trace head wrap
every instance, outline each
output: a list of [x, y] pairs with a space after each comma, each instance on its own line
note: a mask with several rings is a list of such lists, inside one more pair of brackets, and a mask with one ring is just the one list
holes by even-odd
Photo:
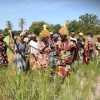
[[83, 36], [83, 33], [81, 32], [78, 34], [81, 36]]
[[25, 36], [27, 34], [25, 32], [21, 32], [20, 35], [21, 36]]
[[53, 37], [58, 38], [60, 36], [58, 34], [54, 34]]
[[50, 35], [54, 34], [52, 33], [54, 32], [50, 32]]
[[49, 37], [50, 35], [49, 31], [46, 29], [47, 25], [43, 25], [43, 30], [39, 33], [41, 34], [39, 34], [41, 38], [45, 37]]
[[62, 35], [68, 35], [69, 34], [68, 31], [67, 26], [68, 22], [65, 22], [64, 26], [59, 30], [59, 33]]

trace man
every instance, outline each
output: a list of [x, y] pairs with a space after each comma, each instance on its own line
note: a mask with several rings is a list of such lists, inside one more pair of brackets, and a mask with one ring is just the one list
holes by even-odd
[[70, 42], [71, 40], [72, 42], [77, 43], [77, 41], [75, 37], [76, 33], [75, 32], [71, 32]]

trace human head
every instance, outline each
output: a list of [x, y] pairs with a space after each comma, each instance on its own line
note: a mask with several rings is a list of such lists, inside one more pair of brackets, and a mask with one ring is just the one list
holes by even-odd
[[94, 33], [93, 31], [90, 31], [90, 36], [93, 37]]
[[67, 35], [61, 35], [61, 41], [65, 41], [67, 39]]
[[83, 33], [81, 31], [79, 34], [79, 37], [82, 37], [83, 35]]
[[0, 40], [2, 41], [4, 39], [4, 35], [2, 34], [0, 34]]
[[23, 32], [21, 32], [20, 35], [21, 40], [24, 40], [26, 34]]
[[59, 36], [58, 34], [53, 34], [54, 41], [57, 41]]
[[34, 35], [33, 33], [30, 37], [31, 40], [36, 41], [37, 41], [35, 33]]
[[73, 37], [74, 38], [76, 34], [75, 32], [71, 32], [71, 37]]
[[97, 39], [100, 43], [100, 35], [99, 36], [98, 34]]

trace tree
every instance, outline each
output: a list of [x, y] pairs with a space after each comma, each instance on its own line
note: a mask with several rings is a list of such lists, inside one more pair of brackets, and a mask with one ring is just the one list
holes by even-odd
[[25, 19], [21, 18], [20, 20], [19, 18], [19, 26], [21, 29], [22, 32], [25, 24], [26, 24]]
[[53, 26], [54, 32], [55, 33], [59, 33], [59, 28], [60, 30], [61, 26], [60, 24], [57, 24]]
[[6, 25], [8, 29], [12, 29], [13, 26], [11, 22], [9, 20], [8, 22], [7, 20]]
[[82, 25], [84, 30], [84, 34], [85, 32], [86, 34], [90, 31], [93, 30], [94, 26], [97, 25], [100, 20], [99, 21], [98, 16], [91, 14], [86, 13], [85, 15], [81, 15], [79, 18], [82, 23], [83, 21], [83, 25]]
[[4, 34], [4, 32], [1, 28], [0, 30], [0, 34]]
[[69, 34], [71, 32], [75, 32], [77, 34], [80, 32], [82, 32], [82, 22], [74, 20], [72, 21], [68, 24]]
[[33, 33], [39, 35], [40, 32], [42, 31], [43, 27], [44, 24], [48, 24], [46, 22], [42, 21], [38, 22], [33, 22], [31, 26], [29, 28], [29, 33]]

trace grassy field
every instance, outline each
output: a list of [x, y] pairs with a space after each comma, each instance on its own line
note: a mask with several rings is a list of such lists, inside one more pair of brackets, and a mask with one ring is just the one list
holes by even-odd
[[[16, 72], [17, 70], [13, 65], [13, 60], [14, 54], [10, 53], [12, 54], [9, 54], [9, 60], [10, 62], [8, 67], [7, 68], [5, 67], [0, 68], [0, 100], [100, 100], [100, 66], [98, 66], [96, 59], [88, 65], [83, 65], [80, 63], [74, 63], [72, 66], [72, 70], [71, 75], [68, 79], [67, 77], [64, 82], [63, 82], [61, 77], [57, 77], [56, 74], [56, 72], [54, 70], [55, 73], [51, 79], [50, 75], [51, 71], [54, 71], [49, 67], [43, 76], [41, 69], [33, 70], [35, 71], [28, 70], [27, 72], [23, 72], [19, 75], [18, 76]], [[87, 39], [87, 36], [86, 37]]]
[[0, 100], [100, 100], [100, 67], [98, 67], [96, 61], [95, 61], [90, 64], [91, 65], [85, 66], [81, 65], [83, 64], [77, 63], [73, 64], [72, 66], [72, 70], [70, 78], [66, 78], [64, 82], [63, 83], [62, 78], [58, 77], [55, 74], [51, 79], [50, 76], [50, 72], [53, 70], [48, 67], [48, 68], [44, 75], [42, 73], [41, 69], [38, 69], [33, 71], [29, 70], [27, 73], [23, 72], [19, 75], [16, 74], [16, 68], [13, 67], [11, 63], [10, 64], [8, 68], [1, 68], [0, 71]]

